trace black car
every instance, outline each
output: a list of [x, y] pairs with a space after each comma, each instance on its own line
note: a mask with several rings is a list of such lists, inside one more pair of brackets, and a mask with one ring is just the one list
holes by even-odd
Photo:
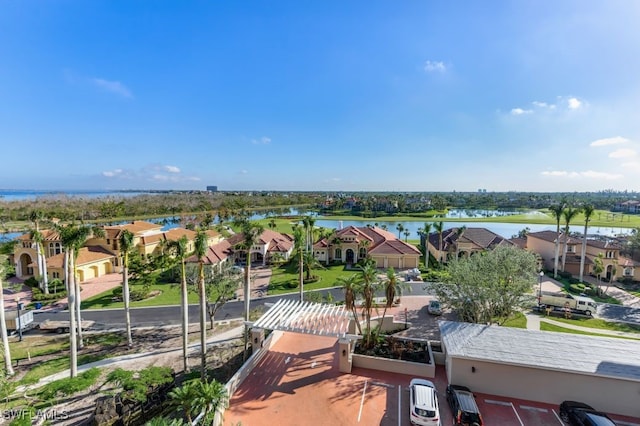
[[473, 426], [483, 426], [482, 417], [477, 406], [474, 396], [470, 389], [464, 386], [452, 385], [448, 385], [446, 391], [447, 400], [451, 409], [454, 419], [454, 425]]
[[597, 411], [592, 407], [584, 403], [573, 401], [565, 401], [561, 403], [559, 411], [560, 418], [565, 422], [573, 426], [615, 426], [615, 424], [606, 414]]

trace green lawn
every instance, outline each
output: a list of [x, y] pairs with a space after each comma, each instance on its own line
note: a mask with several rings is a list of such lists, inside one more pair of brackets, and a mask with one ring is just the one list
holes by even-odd
[[[272, 275], [268, 290], [269, 295], [297, 292], [300, 290], [296, 287], [292, 288], [287, 284], [299, 282], [299, 276], [295, 265], [283, 265], [285, 266], [272, 268]], [[346, 270], [344, 265], [328, 266], [324, 269], [313, 269], [313, 275], [317, 275], [320, 279], [314, 283], [304, 284], [305, 291], [310, 290], [327, 288], [337, 286], [336, 282], [337, 278], [360, 273], [356, 270]]]
[[516, 312], [513, 316], [502, 324], [502, 326], [515, 328], [519, 328], [526, 329], [527, 321], [527, 320], [524, 314], [520, 312]]
[[[157, 296], [140, 301], [134, 301], [129, 305], [133, 308], [140, 307], [171, 305], [178, 305], [180, 302], [180, 288], [178, 284], [156, 284], [151, 286], [150, 291], [157, 291], [161, 292]], [[113, 301], [113, 291], [110, 290], [82, 301], [82, 309], [124, 308], [123, 302]], [[198, 303], [198, 298], [197, 293], [189, 292], [189, 303]], [[142, 287], [140, 286], [132, 285], [131, 290]]]
[[582, 318], [568, 319], [559, 317], [552, 317], [551, 319], [558, 322], [596, 329], [598, 329], [634, 333], [639, 333], [639, 339], [640, 337], [640, 326], [636, 326], [629, 324], [606, 321], [602, 319], [590, 318]]
[[[65, 370], [70, 367], [70, 360], [69, 356], [64, 356], [62, 357], [44, 361], [34, 366], [24, 375], [20, 381], [20, 383], [27, 384], [36, 383], [42, 378]], [[89, 354], [78, 355], [78, 366], [82, 365], [97, 361], [98, 361], [107, 357], [103, 355]]]
[[541, 321], [540, 326], [540, 330], [545, 331], [561, 332], [566, 333], [574, 334], [595, 336], [606, 337], [620, 338], [632, 340], [640, 340], [640, 338], [638, 339], [628, 337], [611, 335], [601, 334], [570, 329]]

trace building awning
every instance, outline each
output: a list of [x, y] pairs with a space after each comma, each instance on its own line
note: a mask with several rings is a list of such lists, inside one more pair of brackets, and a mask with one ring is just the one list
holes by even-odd
[[280, 299], [257, 321], [253, 323], [253, 327], [275, 330], [294, 332], [323, 336], [344, 337], [348, 331], [350, 316], [344, 305], [333, 305]]

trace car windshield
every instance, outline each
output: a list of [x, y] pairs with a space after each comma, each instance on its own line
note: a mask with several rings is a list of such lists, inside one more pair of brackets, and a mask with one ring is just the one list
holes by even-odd
[[606, 417], [599, 415], [595, 413], [585, 413], [587, 418], [590, 420], [592, 425], [595, 426], [615, 426], [615, 424], [611, 420]]
[[440, 305], [438, 301], [431, 301], [430, 304], [432, 308], [439, 308]]
[[415, 412], [418, 416], [426, 418], [430, 418], [435, 417], [435, 411], [430, 410], [426, 410], [415, 407]]

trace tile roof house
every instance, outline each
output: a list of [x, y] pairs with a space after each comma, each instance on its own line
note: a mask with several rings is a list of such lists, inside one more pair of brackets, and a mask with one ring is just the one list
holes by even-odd
[[[583, 274], [588, 275], [593, 275], [594, 259], [601, 253], [604, 270], [601, 276], [605, 280], [615, 279], [626, 271], [618, 266], [623, 258], [619, 255], [622, 248], [618, 243], [612, 241], [592, 239], [587, 239], [586, 244], [585, 262]], [[539, 232], [532, 232], [527, 235], [526, 249], [539, 255], [546, 270], [553, 270], [555, 261], [555, 243], [557, 235], [556, 231], [541, 231]], [[565, 271], [579, 277], [583, 239], [569, 236], [567, 240], [567, 251], [565, 265]], [[558, 261], [558, 269], [562, 271], [564, 240], [565, 236], [561, 231], [559, 239], [560, 247]], [[626, 273], [633, 277], [636, 273], [640, 277], [640, 271], [633, 266], [629, 266]]]
[[485, 228], [461, 227], [455, 227], [443, 231], [442, 236], [442, 246], [440, 246], [440, 235], [438, 232], [430, 233], [428, 239], [428, 245], [429, 251], [437, 260], [444, 261], [450, 258], [454, 258], [466, 257], [474, 253], [489, 250], [502, 245], [514, 245], [514, 243], [507, 239]]
[[379, 227], [361, 227], [349, 226], [338, 231], [331, 236], [320, 240], [313, 245], [314, 255], [319, 261], [327, 263], [334, 261], [350, 264], [356, 263], [361, 259], [368, 257], [375, 261], [378, 268], [385, 268], [392, 267], [397, 269], [414, 268], [418, 267], [421, 252], [414, 246], [400, 240], [394, 234]]

